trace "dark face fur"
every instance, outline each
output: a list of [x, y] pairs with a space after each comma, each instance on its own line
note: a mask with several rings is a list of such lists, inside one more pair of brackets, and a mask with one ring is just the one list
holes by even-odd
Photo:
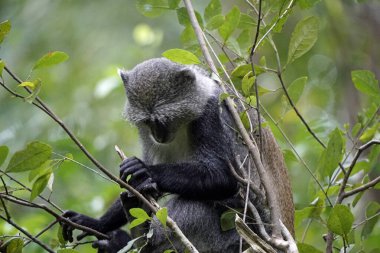
[[199, 88], [196, 84], [196, 75], [192, 69], [172, 62], [163, 58], [159, 58], [146, 61], [138, 65], [130, 71], [120, 71], [120, 75], [123, 80], [128, 100], [126, 105], [125, 114], [126, 118], [140, 128], [148, 128], [152, 137], [159, 143], [168, 143], [173, 140], [178, 129], [183, 125], [189, 122], [199, 115], [203, 107], [205, 99], [199, 95]]

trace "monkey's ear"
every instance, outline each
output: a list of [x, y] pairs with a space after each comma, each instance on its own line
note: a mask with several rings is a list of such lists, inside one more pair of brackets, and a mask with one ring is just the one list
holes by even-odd
[[195, 74], [191, 69], [186, 68], [177, 72], [176, 77], [176, 82], [179, 84], [190, 85], [188, 84], [194, 83], [195, 79], [196, 79]]
[[123, 81], [124, 85], [127, 85], [128, 83], [129, 78], [129, 74], [128, 71], [122, 69], [118, 69], [118, 73], [121, 78]]

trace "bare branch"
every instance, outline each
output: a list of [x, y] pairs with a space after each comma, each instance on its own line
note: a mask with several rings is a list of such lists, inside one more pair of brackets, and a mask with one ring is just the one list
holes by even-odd
[[342, 199], [346, 198], [358, 193], [366, 190], [372, 187], [373, 187], [380, 182], [380, 176], [373, 180], [361, 186], [350, 191], [344, 193]]
[[277, 75], [279, 79], [285, 95], [288, 101], [295, 112], [309, 132], [320, 145], [324, 148], [326, 148], [326, 146], [317, 136], [310, 127], [306, 121], [300, 113], [292, 100], [285, 86], [284, 82], [282, 78], [282, 74], [279, 72], [278, 71]]
[[10, 219], [8, 219], [5, 217], [1, 215], [0, 214], [0, 219], [2, 219], [8, 223], [9, 224], [16, 228], [16, 229], [24, 234], [31, 240], [39, 245], [48, 252], [53, 253], [55, 252], [45, 244], [39, 240], [34, 237], [28, 232], [20, 226], [14, 222]]
[[71, 220], [64, 217], [58, 214], [48, 207], [46, 205], [38, 204], [24, 200], [14, 196], [10, 196], [2, 194], [0, 194], [0, 198], [1, 197], [7, 200], [16, 204], [33, 208], [36, 208], [44, 210], [48, 213], [55, 217], [58, 221], [67, 223], [68, 224], [76, 228], [87, 232], [101, 238], [109, 239], [110, 238], [106, 235], [88, 227], [84, 226], [81, 225], [71, 221]]
[[[335, 205], [337, 204], [341, 204], [344, 199], [345, 198], [361, 191], [368, 189], [379, 182], [379, 177], [368, 183], [351, 191], [347, 193], [345, 193], [345, 189], [349, 178], [356, 163], [360, 156], [363, 151], [367, 149], [373, 145], [380, 145], [380, 140], [372, 140], [358, 148], [358, 150], [353, 159], [348, 169], [347, 170], [340, 187], [337, 199], [336, 200]], [[333, 232], [329, 231], [326, 238], [326, 251], [327, 253], [331, 253], [332, 252], [333, 240]]]
[[[231, 98], [227, 98], [226, 101], [227, 106], [248, 149], [252, 157], [259, 174], [265, 190], [267, 194], [268, 205], [271, 213], [271, 219], [274, 225], [273, 228], [273, 235], [278, 237], [282, 236], [280, 234], [279, 222], [280, 216], [280, 211], [278, 207], [278, 203], [272, 186], [271, 185], [271, 181], [261, 162], [260, 153], [257, 147], [253, 143], [243, 124]], [[202, 31], [196, 18], [195, 13], [190, 0], [183, 0], [189, 15], [191, 23], [193, 27], [199, 43], [207, 63], [210, 67], [213, 72], [217, 73], [217, 70], [208, 51]], [[223, 85], [221, 85], [223, 92], [227, 93], [227, 91]]]
[[[47, 231], [51, 229], [54, 225], [58, 223], [58, 220], [55, 220], [52, 222], [38, 233], [35, 237], [36, 238], [37, 238]], [[24, 246], [24, 247], [28, 245], [31, 241], [29, 241], [25, 243]]]

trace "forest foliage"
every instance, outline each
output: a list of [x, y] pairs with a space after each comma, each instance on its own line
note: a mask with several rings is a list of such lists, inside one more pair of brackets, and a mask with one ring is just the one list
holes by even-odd
[[[330, 245], [334, 251], [349, 252], [378, 252], [380, 201], [380, 114], [379, 63], [378, 50], [373, 53], [371, 45], [377, 43], [378, 30], [370, 30], [372, 26], [379, 28], [380, 24], [371, 18], [371, 8], [379, 10], [379, 3], [375, 1], [343, 1], [299, 0], [228, 1], [212, 0], [196, 6], [196, 15], [219, 71], [213, 75], [242, 94], [247, 107], [258, 108], [266, 121], [262, 127], [270, 127], [281, 147], [291, 175], [296, 209], [295, 219], [296, 241], [300, 252], [324, 252]], [[74, 10], [83, 7], [80, 3], [60, 4], [51, 8], [52, 15], [60, 7], [76, 16], [74, 23], [80, 27], [59, 36], [79, 36], [70, 47], [80, 47], [83, 52], [78, 54], [57, 42], [54, 32], [41, 36], [31, 36], [30, 43], [17, 41], [28, 39], [28, 28], [19, 27], [27, 21], [15, 18], [18, 25], [13, 25], [12, 17], [3, 20], [4, 13], [0, 11], [0, 41], [1, 45], [0, 76], [0, 121], [0, 200], [0, 238], [5, 252], [43, 252], [44, 246], [59, 252], [91, 252], [90, 245], [71, 244], [63, 240], [53, 212], [59, 216], [66, 209], [73, 209], [94, 215], [100, 214], [120, 191], [118, 185], [109, 181], [96, 170], [97, 165], [88, 160], [82, 146], [115, 175], [119, 160], [113, 148], [115, 144], [119, 145], [129, 154], [137, 155], [139, 149], [136, 130], [121, 119], [124, 97], [120, 81], [116, 81], [116, 64], [120, 67], [127, 57], [107, 47], [87, 62], [86, 52], [96, 52], [91, 49], [83, 50], [87, 46], [99, 49], [102, 44], [87, 45], [81, 44], [82, 28], [90, 21], [89, 14], [81, 20]], [[131, 27], [134, 43], [125, 55], [134, 55], [127, 68], [144, 59], [161, 55], [173, 61], [184, 64], [196, 64], [208, 69], [186, 8], [180, 0], [138, 0], [118, 5], [127, 5], [131, 13], [137, 9], [140, 23], [126, 24], [128, 20], [120, 18], [113, 34], [121, 33], [124, 26]], [[130, 211], [134, 219], [129, 228], [153, 219], [139, 209]], [[99, 62], [105, 69], [99, 70], [97, 66], [83, 66], [83, 63], [94, 64], [108, 52], [112, 57]], [[155, 216], [166, 227], [167, 211], [164, 207]], [[252, 131], [247, 114], [244, 110], [239, 117], [248, 131]], [[369, 11], [367, 19], [360, 19], [360, 26], [350, 26], [352, 15], [358, 19]], [[99, 34], [102, 43], [110, 43], [100, 34], [103, 30], [93, 30], [89, 42]], [[8, 2], [8, 9], [19, 13], [23, 5]], [[31, 54], [28, 58], [21, 53], [37, 50], [40, 55]], [[236, 95], [224, 93], [220, 97], [220, 101]], [[117, 49], [129, 46], [119, 42], [114, 44]], [[60, 22], [44, 25], [53, 30]], [[361, 41], [356, 38], [367, 31], [368, 35]], [[223, 219], [223, 224], [229, 228], [231, 219]], [[136, 54], [133, 50], [146, 50], [145, 54]], [[41, 21], [37, 19], [31, 23], [36, 27]], [[37, 237], [41, 244], [29, 241]], [[170, 28], [176, 22], [174, 35]], [[108, 8], [115, 9], [121, 7], [116, 4]], [[35, 8], [45, 8], [37, 3]]]

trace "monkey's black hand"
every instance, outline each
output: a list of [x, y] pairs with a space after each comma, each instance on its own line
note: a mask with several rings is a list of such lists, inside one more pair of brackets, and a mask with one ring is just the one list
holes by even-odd
[[147, 193], [151, 194], [157, 192], [157, 184], [152, 178], [148, 168], [141, 160], [135, 157], [125, 159], [120, 166], [120, 176], [121, 180], [125, 181], [138, 191], [142, 193]]
[[107, 234], [110, 238], [110, 240], [101, 240], [95, 241], [92, 245], [92, 247], [98, 249], [98, 253], [116, 253], [121, 249], [127, 245], [127, 243], [131, 240], [130, 236], [124, 231], [119, 229], [108, 233]]
[[[88, 227], [97, 231], [102, 232], [101, 229], [101, 225], [99, 221], [99, 220], [90, 217], [82, 214], [77, 213], [73, 211], [66, 211], [62, 216], [70, 220], [75, 223]], [[64, 240], [71, 242], [73, 241], [73, 233], [74, 227], [70, 226], [69, 224], [63, 223], [62, 226], [62, 232]], [[77, 236], [77, 240], [80, 240], [89, 235], [91, 235], [87, 232], [84, 232]]]

